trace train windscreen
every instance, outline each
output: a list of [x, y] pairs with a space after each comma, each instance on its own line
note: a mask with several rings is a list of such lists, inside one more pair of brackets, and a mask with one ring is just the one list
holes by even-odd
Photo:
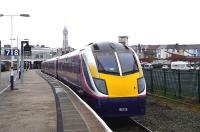
[[137, 63], [132, 53], [126, 52], [124, 53], [118, 53], [118, 55], [122, 71], [122, 74], [134, 73], [132, 72], [138, 71], [138, 68]]
[[[132, 73], [138, 71], [138, 68], [137, 63], [135, 59], [133, 54], [130, 52], [118, 52], [116, 57], [115, 52], [96, 52], [95, 54], [96, 62], [98, 69], [99, 72], [113, 74], [120, 75], [119, 67], [117, 66], [121, 66], [121, 74], [124, 75]], [[117, 57], [118, 55], [119, 63], [120, 63], [119, 65], [117, 61]]]
[[100, 72], [106, 73], [119, 74], [119, 70], [115, 55], [114, 53], [97, 53], [96, 56], [96, 60], [99, 73]]

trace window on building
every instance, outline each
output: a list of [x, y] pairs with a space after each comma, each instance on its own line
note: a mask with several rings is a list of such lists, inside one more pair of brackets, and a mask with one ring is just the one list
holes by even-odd
[[43, 58], [43, 54], [40, 54], [40, 58]]
[[36, 54], [35, 58], [38, 59], [39, 59], [39, 54]]

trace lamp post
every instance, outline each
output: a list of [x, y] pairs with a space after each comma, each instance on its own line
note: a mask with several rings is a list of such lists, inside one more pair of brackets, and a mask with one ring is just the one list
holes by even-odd
[[[30, 17], [30, 15], [28, 14], [12, 15], [8, 15], [0, 14], [0, 17], [7, 16], [11, 17], [11, 50], [12, 52], [13, 44], [13, 17], [16, 16], [26, 17]], [[10, 76], [10, 86], [11, 90], [14, 90], [14, 81], [13, 66], [13, 56], [14, 58], [13, 54], [11, 57], [11, 61]]]

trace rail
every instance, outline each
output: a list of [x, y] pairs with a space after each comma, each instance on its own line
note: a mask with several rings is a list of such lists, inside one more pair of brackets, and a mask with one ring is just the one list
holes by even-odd
[[126, 132], [130, 131], [141, 132], [152, 132], [151, 130], [135, 120], [132, 119], [127, 117], [125, 119], [124, 117], [122, 118], [118, 117], [120, 118], [108, 118], [103, 120], [107, 123], [107, 125], [113, 130], [111, 131], [118, 132]]

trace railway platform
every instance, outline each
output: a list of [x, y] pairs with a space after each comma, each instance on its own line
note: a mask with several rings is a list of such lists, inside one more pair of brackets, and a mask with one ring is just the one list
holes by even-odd
[[64, 131], [65, 132], [75, 132], [79, 131], [84, 132], [94, 131], [95, 132], [110, 131], [106, 124], [91, 110], [72, 92], [68, 87], [57, 80], [40, 72], [39, 70], [27, 70], [24, 75], [24, 80], [22, 84], [20, 80], [16, 80], [15, 88], [16, 89], [12, 91], [8, 89], [0, 95], [0, 132], [56, 132], [56, 131], [60, 132]]

